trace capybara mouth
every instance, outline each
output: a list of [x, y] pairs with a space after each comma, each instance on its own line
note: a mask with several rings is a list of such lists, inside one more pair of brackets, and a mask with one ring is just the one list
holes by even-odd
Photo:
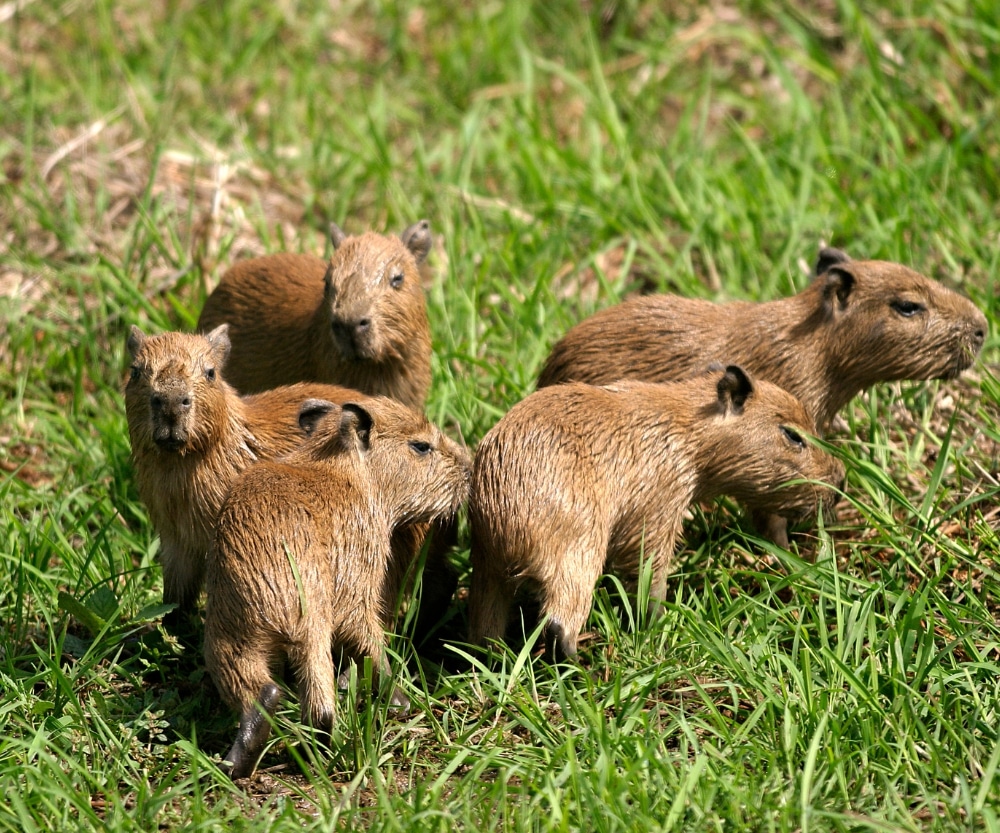
[[160, 450], [174, 453], [179, 451], [186, 446], [186, 439], [171, 436], [158, 437], [153, 440]]
[[943, 380], [952, 380], [957, 378], [975, 362], [977, 354], [968, 348], [962, 348], [956, 355], [951, 363], [945, 369], [941, 375], [936, 378]]
[[794, 524], [814, 522], [818, 512], [821, 512], [825, 520], [835, 521], [837, 517], [835, 506], [839, 499], [839, 494], [831, 489], [823, 488], [816, 493], [812, 499], [808, 498], [777, 511], [776, 514], [782, 515], [790, 522]]
[[342, 358], [349, 362], [359, 362], [370, 361], [376, 357], [371, 341], [367, 339], [356, 339], [341, 333], [334, 333], [334, 339], [335, 345]]

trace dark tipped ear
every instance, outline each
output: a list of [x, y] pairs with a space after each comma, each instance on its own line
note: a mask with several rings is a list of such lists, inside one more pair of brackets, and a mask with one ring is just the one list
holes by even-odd
[[142, 346], [147, 338], [137, 325], [132, 325], [127, 338], [127, 349], [131, 357], [135, 359]]
[[339, 411], [339, 406], [329, 401], [320, 399], [308, 399], [301, 404], [298, 416], [298, 424], [300, 428], [307, 436], [311, 436], [322, 419], [327, 415]]
[[846, 308], [849, 297], [855, 285], [855, 277], [849, 270], [837, 265], [829, 267], [826, 272], [816, 279], [823, 282], [823, 294], [824, 304], [828, 312], [832, 313], [840, 311]]
[[735, 365], [728, 365], [725, 369], [725, 373], [720, 379], [717, 385], [718, 398], [724, 412], [738, 414], [742, 413], [745, 402], [753, 392], [753, 381], [742, 367]]
[[212, 348], [212, 352], [215, 358], [217, 369], [221, 369], [226, 362], [230, 353], [231, 347], [231, 341], [228, 333], [229, 329], [228, 323], [223, 323], [211, 331], [205, 336]]
[[414, 256], [418, 264], [422, 263], [429, 253], [432, 243], [432, 237], [428, 220], [423, 219], [408, 227], [401, 235], [402, 241]]
[[342, 412], [340, 433], [345, 445], [353, 445], [356, 441], [363, 450], [367, 450], [370, 443], [370, 433], [373, 423], [370, 413], [361, 405], [354, 403], [345, 403], [342, 407]]
[[328, 228], [329, 240], [334, 250], [338, 249], [346, 239], [347, 236], [341, 228], [336, 223], [331, 221]]
[[849, 255], [842, 250], [831, 247], [824, 247], [819, 253], [815, 268], [815, 274], [818, 276], [823, 274], [832, 266], [836, 264], [849, 262], [851, 259]]

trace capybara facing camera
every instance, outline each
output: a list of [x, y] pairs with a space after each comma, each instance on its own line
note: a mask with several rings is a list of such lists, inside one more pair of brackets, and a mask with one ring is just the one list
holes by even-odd
[[386, 395], [418, 409], [423, 407], [431, 381], [431, 338], [420, 271], [432, 244], [429, 223], [425, 219], [408, 227], [399, 237], [371, 232], [349, 237], [335, 225], [330, 226], [334, 250], [329, 262], [311, 254], [280, 253], [239, 261], [226, 272], [204, 305], [197, 328], [203, 332], [228, 322], [234, 350], [227, 372], [230, 383], [245, 394], [304, 380], [341, 385], [372, 395]]

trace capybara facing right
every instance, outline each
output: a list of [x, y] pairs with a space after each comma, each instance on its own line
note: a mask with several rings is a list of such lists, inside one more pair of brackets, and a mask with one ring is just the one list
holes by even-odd
[[881, 381], [952, 378], [971, 365], [983, 344], [987, 328], [985, 316], [970, 300], [905, 266], [892, 262], [855, 260], [839, 249], [827, 248], [820, 251], [812, 284], [796, 295], [764, 303], [736, 302], [721, 304], [667, 294], [636, 297], [599, 312], [570, 329], [552, 350], [539, 377], [538, 388], [569, 381], [601, 385], [628, 378], [652, 382], [673, 382], [715, 361], [737, 363], [759, 378], [775, 383], [798, 398], [822, 431], [838, 411], [861, 390]]
[[234, 351], [227, 368], [227, 380], [242, 393], [247, 394], [301, 381], [342, 385], [368, 394], [389, 396], [415, 408], [423, 408], [431, 380], [431, 339], [419, 269], [432, 245], [429, 223], [425, 219], [407, 228], [400, 237], [369, 232], [358, 236], [347, 236], [335, 225], [330, 225], [334, 251], [329, 262], [311, 254], [281, 253], [244, 260], [232, 266], [206, 301], [197, 326], [202, 333], [227, 322]]
[[[253, 772], [270, 730], [264, 712], [273, 713], [280, 696], [271, 669], [287, 660], [296, 678], [304, 721], [328, 731], [334, 715], [337, 685], [330, 646], [342, 648], [357, 659], [371, 656], [379, 673], [388, 671], [384, 635], [398, 590], [391, 564], [391, 536], [398, 526], [452, 517], [467, 496], [471, 464], [466, 450], [442, 434], [420, 414], [392, 400], [378, 397], [361, 404], [304, 403], [303, 420], [312, 423], [310, 439], [281, 461], [260, 463], [246, 471], [234, 484], [220, 514], [208, 569], [205, 638], [205, 663], [225, 702], [240, 713], [240, 729], [227, 758], [234, 779]], [[397, 689], [393, 701], [404, 705], [407, 699]]]
[[475, 459], [469, 509], [472, 538], [469, 607], [469, 641], [479, 644], [503, 637], [511, 606], [521, 585], [537, 593], [547, 625], [546, 642], [557, 656], [572, 656], [591, 605], [595, 583], [603, 571], [614, 572], [632, 584], [637, 579], [641, 552], [652, 560], [651, 599], [662, 600], [684, 511], [691, 502], [727, 494], [751, 509], [795, 516], [814, 514], [821, 499], [835, 499], [823, 484], [841, 485], [844, 472], [838, 461], [804, 439], [803, 434], [815, 432], [814, 423], [798, 400], [771, 383], [754, 379], [738, 366], [728, 366], [670, 384], [619, 382], [606, 388], [573, 383], [541, 389], [515, 406], [481, 441]]

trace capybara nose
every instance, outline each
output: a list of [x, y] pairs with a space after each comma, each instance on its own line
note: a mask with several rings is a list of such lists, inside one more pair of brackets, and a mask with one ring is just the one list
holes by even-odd
[[179, 395], [165, 395], [160, 393], [151, 395], [150, 402], [153, 412], [158, 414], [165, 413], [169, 415], [175, 415], [183, 413], [190, 410], [192, 402], [190, 394], [187, 393]]

